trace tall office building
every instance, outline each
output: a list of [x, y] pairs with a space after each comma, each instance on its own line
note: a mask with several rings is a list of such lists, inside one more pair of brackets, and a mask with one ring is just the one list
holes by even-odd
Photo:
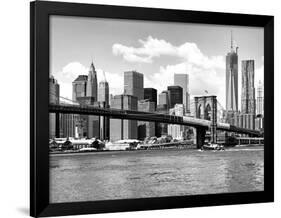
[[[150, 122], [138, 121], [138, 139], [143, 140], [147, 137], [150, 137], [155, 136], [155, 122]], [[155, 102], [152, 102], [147, 99], [143, 100], [139, 100], [138, 103], [138, 109], [139, 111], [148, 112], [155, 112]]]
[[[88, 76], [86, 75], [80, 75], [73, 81], [72, 86], [73, 87], [72, 94], [72, 100], [77, 102], [82, 105], [93, 105], [98, 106], [97, 101], [98, 92], [97, 88], [97, 74], [93, 63], [92, 61], [90, 68]], [[99, 116], [89, 115], [75, 115], [75, 136], [80, 138], [81, 137], [86, 137], [90, 138], [95, 137], [100, 138], [100, 133], [99, 128], [100, 120]]]
[[56, 79], [52, 76], [49, 79], [49, 99], [50, 103], [56, 104], [60, 104], [59, 103], [60, 87]]
[[255, 96], [254, 77], [254, 60], [243, 60], [242, 63], [242, 87], [241, 106], [241, 113], [244, 113], [255, 114]]
[[[110, 119], [110, 120], [110, 141], [114, 141], [124, 139], [137, 139], [137, 121], [135, 120], [112, 119]], [[117, 95], [115, 96], [114, 96], [111, 102], [111, 108], [114, 108], [124, 110], [137, 110], [138, 103], [137, 102], [137, 97], [129, 95]]]
[[97, 73], [94, 66], [93, 61], [90, 66], [89, 75], [88, 73], [87, 83], [86, 96], [89, 97], [93, 97], [96, 102], [97, 100], [98, 94], [97, 77]]
[[144, 88], [144, 98], [145, 100], [149, 100], [150, 102], [154, 102], [155, 108], [156, 111], [157, 99], [157, 90], [153, 88]]
[[124, 95], [129, 95], [137, 97], [137, 100], [142, 100], [144, 97], [144, 92], [143, 74], [140, 73], [135, 71], [128, 71], [124, 72]]
[[182, 95], [183, 99], [182, 101], [184, 105], [185, 111], [190, 111], [189, 102], [189, 75], [187, 74], [174, 74], [174, 85], [182, 87]]
[[86, 75], [79, 75], [72, 83], [72, 99], [73, 101], [77, 101], [77, 98], [80, 97], [84, 97], [86, 96], [87, 88], [87, 84], [88, 76]]
[[[91, 138], [96, 137], [94, 138], [99, 138], [100, 133], [99, 128], [100, 118], [99, 116], [91, 115], [75, 115], [76, 125], [77, 129], [76, 127], [76, 136], [80, 138], [81, 137], [86, 137]], [[90, 105], [94, 106], [99, 107], [99, 106], [98, 102], [96, 102], [94, 97], [88, 96], [81, 97], [83, 96], [79, 97], [77, 97], [77, 102], [81, 105]]]
[[[168, 124], [168, 134], [172, 136], [174, 140], [175, 139], [182, 140], [186, 138], [186, 132], [187, 128], [185, 126], [181, 125], [172, 124]], [[184, 105], [182, 104], [175, 104], [174, 108], [172, 108], [169, 110], [169, 114], [171, 115], [180, 116], [184, 116], [185, 110]]]
[[[157, 113], [162, 114], [168, 114], [169, 108], [169, 95], [167, 90], [165, 90], [160, 93], [158, 97], [159, 101], [159, 104], [158, 104], [156, 109]], [[167, 129], [167, 123], [158, 123], [158, 121], [155, 125], [155, 133], [157, 137], [160, 137], [168, 134]]]
[[232, 31], [231, 34], [231, 48], [230, 52], [227, 53], [226, 60], [226, 110], [229, 111], [238, 111], [238, 57], [237, 50], [238, 52], [238, 48], [237, 46], [234, 50], [232, 35]]
[[[60, 87], [56, 79], [52, 76], [49, 79], [49, 102], [53, 104], [59, 104], [59, 95]], [[56, 123], [56, 114], [54, 113], [49, 113], [49, 138], [53, 138], [56, 137], [56, 125], [60, 125]]]
[[183, 90], [181, 86], [168, 86], [168, 94], [169, 104], [169, 108], [173, 108], [175, 105], [176, 104], [183, 104]]
[[99, 83], [98, 94], [98, 102], [105, 102], [106, 105], [109, 105], [109, 86], [107, 81], [102, 81]]
[[165, 106], [169, 107], [169, 95], [168, 91], [164, 90], [166, 91], [162, 91], [159, 95], [159, 105], [167, 105]]
[[257, 101], [256, 103], [257, 115], [262, 115], [263, 117], [264, 113], [264, 89], [263, 85], [261, 81], [260, 80], [257, 88]]
[[[98, 97], [99, 107], [106, 108], [110, 107], [109, 106], [109, 86], [107, 81], [101, 81], [99, 84], [98, 93]], [[101, 116], [100, 119], [100, 139], [103, 140], [108, 140], [109, 138], [109, 117], [105, 116]]]
[[254, 76], [254, 60], [246, 60], [242, 61], [242, 85], [241, 106], [241, 112], [243, 120], [242, 122], [243, 124], [243, 128], [251, 129], [255, 129], [255, 116], [256, 112], [255, 97]]
[[[93, 105], [95, 100], [94, 97], [88, 96], [87, 95], [87, 84], [88, 76], [84, 75], [79, 75], [73, 82], [73, 89], [72, 91], [73, 101], [77, 102], [81, 105]], [[82, 115], [74, 114], [73, 117], [75, 125], [75, 137], [79, 138], [84, 137], [88, 137], [92, 138], [93, 137], [91, 129], [92, 129], [92, 124], [91, 126], [92, 120], [89, 122], [91, 116], [86, 115]], [[68, 118], [64, 119], [69, 121], [66, 122], [71, 123], [70, 118], [71, 120], [71, 117]], [[66, 132], [73, 132], [71, 131], [63, 131]], [[67, 126], [71, 126], [73, 125], [69, 125]]]
[[61, 137], [75, 137], [75, 130], [76, 128], [75, 123], [75, 119], [77, 115], [71, 114], [61, 114], [60, 119], [60, 125]]

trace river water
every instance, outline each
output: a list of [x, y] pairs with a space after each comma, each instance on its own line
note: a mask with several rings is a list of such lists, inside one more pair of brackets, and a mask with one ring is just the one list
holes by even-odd
[[50, 203], [64, 202], [85, 201], [117, 199], [171, 196], [192, 195], [201, 194], [239, 192], [254, 191], [261, 191], [264, 187], [264, 157], [263, 147], [250, 147], [248, 148], [232, 148], [225, 151], [212, 151], [184, 150], [153, 150], [131, 151], [98, 152], [96, 153], [62, 154], [50, 155]]

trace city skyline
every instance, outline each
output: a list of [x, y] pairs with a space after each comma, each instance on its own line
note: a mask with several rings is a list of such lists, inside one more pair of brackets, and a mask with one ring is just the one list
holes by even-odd
[[[71, 80], [81, 74], [88, 75], [88, 69], [92, 60], [97, 70], [98, 83], [104, 78], [102, 70], [106, 72], [107, 80], [109, 84], [110, 94], [123, 94], [123, 76], [125, 71], [136, 70], [144, 75], [144, 87], [156, 88], [159, 94], [173, 84], [173, 80], [174, 74], [185, 73], [189, 75], [190, 92], [191, 98], [195, 95], [204, 94], [205, 90], [210, 94], [217, 95], [220, 102], [224, 105], [225, 99], [225, 88], [223, 84], [225, 81], [225, 55], [229, 51], [230, 41], [230, 30], [233, 30], [234, 38], [239, 47], [238, 71], [239, 109], [241, 108], [241, 61], [245, 59], [254, 58], [256, 63], [255, 70], [255, 87], [260, 79], [263, 83], [263, 46], [259, 46], [263, 41], [263, 30], [258, 28], [220, 26], [214, 25], [203, 25], [154, 22], [149, 23], [144, 21], [125, 21], [115, 20], [110, 23], [108, 22], [113, 20], [86, 18], [80, 19], [66, 18], [62, 18], [57, 16], [51, 18], [51, 61], [51, 71], [61, 86], [61, 95], [65, 97], [70, 97], [71, 93]], [[133, 30], [125, 33], [107, 35], [102, 39], [97, 39], [113, 26], [118, 25], [121, 30], [126, 27], [130, 27]], [[71, 23], [74, 29], [79, 27], [86, 39], [81, 41], [78, 33], [62, 38], [61, 32], [68, 31]], [[169, 27], [173, 25], [173, 30], [175, 34], [169, 34], [161, 31], [165, 28]], [[209, 43], [207, 42], [214, 39], [214, 30], [216, 30], [216, 39], [221, 42]], [[75, 47], [79, 45], [84, 47], [86, 43], [87, 48], [76, 51]], [[209, 32], [208, 38], [202, 36], [203, 30]], [[141, 34], [135, 27], [145, 27]], [[96, 30], [94, 35], [91, 29]], [[69, 42], [73, 46], [67, 46]], [[89, 42], [89, 35], [92, 40]], [[60, 23], [64, 24], [63, 28]], [[82, 55], [78, 54], [83, 51]]]

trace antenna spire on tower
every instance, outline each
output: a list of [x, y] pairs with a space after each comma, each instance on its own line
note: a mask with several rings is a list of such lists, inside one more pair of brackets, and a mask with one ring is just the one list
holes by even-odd
[[231, 51], [233, 51], [233, 33], [231, 29]]
[[107, 82], [105, 72], [103, 70], [104, 81]]

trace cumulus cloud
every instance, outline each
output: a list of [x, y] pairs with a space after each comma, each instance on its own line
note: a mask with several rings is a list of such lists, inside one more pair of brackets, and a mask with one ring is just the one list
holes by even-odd
[[163, 56], [171, 56], [180, 58], [182, 60], [187, 61], [191, 64], [197, 65], [207, 69], [211, 67], [223, 67], [224, 61], [222, 57], [218, 56], [208, 57], [202, 53], [196, 44], [191, 42], [187, 42], [179, 46], [172, 45], [172, 44], [162, 39], [159, 39], [149, 36], [144, 40], [138, 40], [140, 47], [132, 47], [116, 43], [112, 47], [112, 51], [114, 55], [118, 55], [122, 56], [125, 61], [131, 62], [152, 63], [154, 59]]
[[130, 62], [153, 63], [154, 59], [163, 56], [170, 56], [178, 59], [178, 63], [173, 65], [169, 64], [164, 66], [159, 66], [159, 72], [156, 73], [148, 77], [145, 75], [144, 81], [145, 87], [152, 87], [157, 88], [159, 92], [166, 89], [168, 85], [173, 85], [173, 75], [176, 73], [180, 73], [189, 74], [190, 93], [193, 95], [204, 95], [206, 89], [209, 94], [217, 95], [221, 102], [224, 104], [225, 84], [224, 86], [225, 56], [213, 56], [209, 57], [200, 50], [196, 43], [190, 42], [186, 42], [178, 46], [173, 45], [167, 41], [149, 36], [144, 40], [139, 40], [140, 47], [134, 47], [118, 44], [114, 44], [112, 47], [113, 54], [122, 56], [124, 60]]
[[[189, 73], [189, 90], [192, 97], [198, 95], [205, 95], [205, 89], [210, 94], [215, 95], [219, 98], [220, 103], [224, 105], [225, 97], [224, 98], [225, 91], [224, 74], [220, 70], [213, 68], [207, 68], [207, 69], [191, 64], [187, 62], [183, 62], [175, 65], [168, 65], [164, 67], [160, 67], [160, 71], [153, 76], [152, 80], [157, 81], [168, 81], [172, 86], [173, 82], [173, 77], [175, 73], [184, 74]], [[162, 91], [163, 89], [165, 87], [162, 87]], [[157, 85], [160, 86], [160, 84]]]
[[57, 80], [62, 81], [66, 83], [71, 83], [78, 75], [83, 74], [87, 74], [88, 72], [88, 68], [81, 64], [82, 63], [76, 62], [71, 62], [69, 63], [60, 70], [62, 71], [54, 72], [53, 74], [54, 76]]
[[151, 63], [153, 62], [153, 58], [158, 57], [161, 55], [171, 55], [176, 54], [176, 48], [172, 45], [164, 40], [155, 39], [150, 36], [145, 40], [138, 40], [138, 41], [141, 45], [141, 47], [135, 48], [136, 47], [131, 47], [120, 44], [117, 43], [112, 46], [112, 51], [114, 55], [121, 55], [126, 61], [133, 62], [147, 63]]
[[[52, 73], [52, 74], [58, 82], [60, 86], [60, 95], [69, 99], [72, 99], [72, 82], [80, 75], [88, 75], [89, 69], [89, 68], [78, 62], [71, 62], [62, 68], [62, 70]], [[110, 92], [112, 94], [122, 94], [119, 86], [123, 87], [123, 75], [118, 74], [109, 72], [107, 72], [97, 67], [96, 71], [97, 73], [98, 83], [103, 80], [106, 79], [109, 84]]]

